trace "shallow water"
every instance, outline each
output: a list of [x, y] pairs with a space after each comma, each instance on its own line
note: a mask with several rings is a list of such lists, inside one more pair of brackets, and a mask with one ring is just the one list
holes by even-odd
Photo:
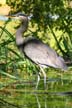
[[18, 107], [19, 108], [72, 108], [72, 93], [69, 95], [68, 93], [64, 94], [66, 93], [46, 93], [48, 92], [42, 93], [40, 91], [40, 93], [37, 91], [33, 92], [29, 91], [31, 92], [23, 92], [25, 93], [21, 92], [23, 93], [19, 92], [21, 93], [17, 92], [19, 93], [15, 92], [10, 93], [12, 94], [7, 94], [1, 97], [0, 95], [0, 108], [10, 108], [8, 107], [12, 108], [14, 107], [14, 108]]
[[19, 83], [20, 82], [16, 82], [9, 86], [4, 88], [1, 90], [0, 91], [0, 108], [72, 108], [72, 81], [68, 79], [69, 80], [65, 79], [53, 78], [55, 79], [48, 79], [47, 82], [47, 88], [45, 91], [43, 85], [43, 80], [41, 80], [38, 90], [35, 89], [35, 82], [33, 81], [34, 82], [26, 81], [26, 82], [24, 81], [23, 83], [23, 81]]

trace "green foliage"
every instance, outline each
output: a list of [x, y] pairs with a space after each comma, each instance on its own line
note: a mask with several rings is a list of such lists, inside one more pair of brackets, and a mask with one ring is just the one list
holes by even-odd
[[[0, 44], [0, 74], [4, 76], [6, 76], [13, 79], [17, 79], [22, 80], [22, 78], [26, 78], [26, 74], [27, 74], [31, 75], [33, 70], [34, 73], [36, 69], [34, 65], [27, 60], [26, 59], [23, 54], [23, 57], [20, 52], [17, 48], [15, 43], [15, 39], [13, 35], [6, 29], [7, 24], [9, 24], [9, 21], [5, 23], [4, 27], [1, 27], [0, 25], [0, 39], [1, 37]], [[21, 79], [20, 78], [21, 76]]]
[[[12, 8], [12, 12], [10, 13], [15, 13], [20, 11], [25, 13], [29, 15], [32, 14], [33, 14], [32, 26], [33, 25], [35, 25], [35, 22], [37, 24], [38, 28], [36, 32], [37, 34], [38, 30], [40, 32], [44, 32], [44, 33], [41, 37], [41, 39], [47, 42], [48, 43], [47, 39], [46, 39], [45, 35], [49, 35], [48, 34], [47, 31], [51, 31], [49, 32], [51, 33], [53, 37], [52, 41], [54, 41], [55, 38], [56, 43], [55, 43], [57, 46], [56, 50], [59, 49], [63, 56], [68, 59], [72, 59], [71, 52], [72, 54], [72, 44], [68, 44], [71, 43], [72, 43], [72, 19], [71, 17], [72, 13], [72, 9], [70, 8], [69, 8], [68, 4], [69, 2], [65, 0], [43, 0], [45, 1], [41, 0], [22, 0], [24, 1], [20, 0], [16, 1], [17, 0], [7, 0], [7, 4], [11, 6]], [[58, 32], [56, 31], [60, 31], [64, 34], [61, 35], [56, 33]], [[55, 16], [54, 18], [52, 17]], [[50, 36], [46, 36], [48, 37]], [[52, 38], [51, 36], [50, 38]], [[57, 17], [59, 18], [56, 18]], [[58, 38], [57, 36], [58, 35]], [[39, 37], [40, 39], [40, 36]]]

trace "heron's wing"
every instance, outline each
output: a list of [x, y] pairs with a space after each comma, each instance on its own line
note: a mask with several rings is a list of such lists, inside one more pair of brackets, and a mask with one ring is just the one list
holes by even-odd
[[64, 62], [63, 58], [62, 58], [59, 56], [57, 54], [54, 50], [47, 45], [41, 42], [41, 41], [36, 40], [34, 41], [34, 40], [29, 42], [25, 45], [24, 50], [24, 52], [28, 58], [29, 58], [34, 62], [37, 64], [49, 66], [57, 68], [63, 68], [63, 70], [65, 66], [66, 67], [65, 63]]
[[51, 66], [55, 66], [55, 63], [57, 55], [55, 51], [49, 47], [47, 45], [40, 42], [34, 43], [36, 42], [32, 42], [27, 44], [26, 45], [24, 49], [24, 53], [25, 51], [26, 56], [28, 56], [28, 58], [29, 58], [36, 63], [47, 65]]

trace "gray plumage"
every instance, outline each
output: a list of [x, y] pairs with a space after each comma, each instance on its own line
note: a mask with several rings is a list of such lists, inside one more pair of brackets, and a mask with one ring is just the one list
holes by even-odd
[[[22, 36], [25, 31], [27, 30], [28, 24], [28, 17], [26, 15], [22, 14], [19, 14], [15, 15], [15, 17], [19, 17], [19, 19], [20, 19], [22, 23], [19, 29], [17, 30], [16, 35], [16, 43], [17, 45], [20, 49], [25, 55], [26, 57], [36, 64], [39, 65], [40, 68], [44, 76], [44, 84], [46, 88], [46, 75], [43, 69], [44, 68], [50, 67], [59, 68], [63, 70], [66, 70], [67, 68], [66, 64], [65, 64], [64, 60], [61, 56], [57, 55], [57, 53], [51, 48], [46, 44], [41, 41], [40, 40], [33, 37], [28, 37], [24, 39]], [[36, 88], [37, 88], [39, 83], [40, 78], [38, 75], [38, 80]]]
[[43, 67], [47, 67], [48, 66], [56, 68], [60, 68], [64, 70], [68, 69], [67, 68], [67, 66], [66, 66], [62, 57], [58, 56], [56, 52], [47, 45], [43, 43], [39, 40], [34, 38], [28, 38], [30, 39], [26, 42], [28, 43], [24, 43], [26, 44], [22, 47], [24, 47], [23, 50], [23, 51], [27, 57], [31, 59], [31, 60], [37, 64], [41, 65]]

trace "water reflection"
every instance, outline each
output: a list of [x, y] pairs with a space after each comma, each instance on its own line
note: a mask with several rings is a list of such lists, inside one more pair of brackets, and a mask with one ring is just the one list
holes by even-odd
[[53, 93], [49, 92], [45, 91], [45, 93], [43, 90], [42, 94], [40, 91], [32, 91], [24, 90], [24, 92], [14, 91], [10, 94], [4, 95], [0, 94], [0, 108], [72, 108], [72, 94], [71, 90], [70, 92], [55, 92], [57, 93], [51, 92]]
[[72, 103], [71, 105], [72, 98], [71, 100], [72, 96], [71, 98], [72, 94], [72, 92], [60, 92], [58, 93], [51, 93], [53, 94], [49, 93], [47, 94], [45, 93], [42, 98], [43, 100], [40, 101], [40, 98], [38, 94], [35, 94], [37, 103], [37, 108], [49, 108], [47, 107], [52, 108], [62, 108], [60, 107], [67, 108], [72, 108]]
[[37, 104], [38, 107], [36, 108], [43, 108], [41, 107], [46, 108], [47, 108], [47, 100], [45, 95], [44, 100], [43, 102], [44, 106], [42, 106], [40, 102], [37, 94], [35, 94], [36, 98]]
[[35, 88], [35, 85], [34, 86], [33, 82], [35, 83], [34, 81], [32, 82], [28, 81], [30, 82], [24, 82], [26, 81], [18, 82], [20, 81], [13, 83], [13, 81], [11, 85], [11, 82], [9, 85], [5, 86], [4, 87], [1, 91], [0, 89], [0, 108], [72, 108], [72, 82], [71, 80], [61, 79], [63, 80], [59, 79], [56, 79], [56, 77], [54, 81], [54, 79], [50, 80], [52, 79], [48, 79], [47, 84], [48, 89], [46, 90], [43, 89], [43, 81], [41, 82], [40, 83], [38, 90], [33, 89]]

